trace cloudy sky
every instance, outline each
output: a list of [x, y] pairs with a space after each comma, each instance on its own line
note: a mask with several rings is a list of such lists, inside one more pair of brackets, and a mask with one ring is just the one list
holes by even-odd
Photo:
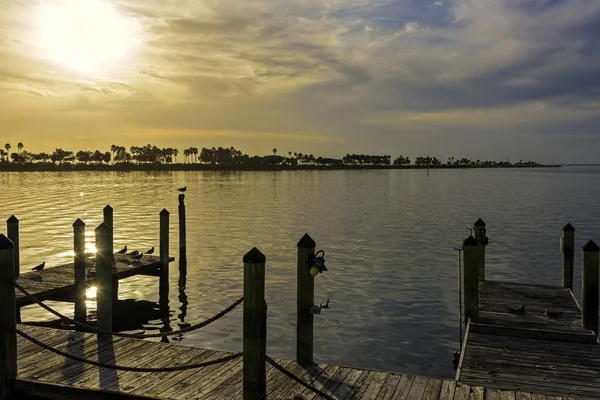
[[267, 154], [275, 146], [280, 153], [299, 152], [338, 157], [349, 152], [469, 157], [502, 160], [532, 159], [545, 162], [600, 162], [600, 0], [123, 0], [0, 0], [0, 140], [14, 144], [21, 140], [31, 151], [47, 151], [59, 147], [74, 149], [108, 148], [112, 143], [128, 146], [152, 143], [166, 148], [233, 146], [252, 154]]

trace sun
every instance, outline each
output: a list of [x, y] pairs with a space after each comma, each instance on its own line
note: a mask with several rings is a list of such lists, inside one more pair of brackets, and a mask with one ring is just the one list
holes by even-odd
[[36, 25], [39, 35], [38, 43], [48, 57], [65, 67], [84, 73], [93, 74], [100, 73], [108, 69], [122, 68], [128, 60], [133, 46], [137, 45], [140, 41], [134, 20], [123, 16], [106, 0], [64, 0], [60, 1], [49, 1], [40, 8]]

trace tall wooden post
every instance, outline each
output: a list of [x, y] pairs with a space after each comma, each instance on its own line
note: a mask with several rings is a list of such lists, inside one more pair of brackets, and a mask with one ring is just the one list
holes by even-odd
[[486, 225], [480, 217], [475, 223], [473, 227], [474, 236], [477, 241], [478, 245], [482, 247], [480, 250], [481, 256], [479, 260], [478, 271], [478, 278], [481, 283], [485, 280], [485, 247], [487, 243]]
[[309, 255], [314, 254], [316, 245], [315, 241], [306, 233], [297, 243], [297, 329], [296, 352], [296, 358], [297, 362], [303, 365], [309, 365], [313, 363], [313, 315], [309, 312], [314, 303], [314, 278], [310, 274], [311, 267], [308, 263], [307, 259]]
[[465, 326], [470, 319], [475, 320], [478, 316], [479, 294], [478, 290], [480, 281], [478, 276], [480, 263], [483, 256], [483, 248], [473, 236], [469, 236], [463, 243], [463, 247], [464, 289], [464, 298]]
[[13, 214], [7, 221], [7, 234], [8, 238], [12, 241], [14, 245], [15, 263], [14, 262], [15, 268], [15, 277], [18, 277], [20, 274], [20, 261], [19, 238], [19, 221]]
[[16, 378], [17, 372], [17, 357], [16, 322], [16, 305], [14, 281], [15, 281], [15, 248], [14, 243], [3, 234], [0, 234], [0, 398], [6, 398], [8, 394], [8, 381]]
[[112, 331], [112, 302], [113, 298], [112, 291], [112, 259], [113, 255], [112, 248], [112, 244], [110, 240], [112, 236], [111, 227], [102, 222], [95, 230], [96, 240], [96, 274], [97, 296], [97, 312], [98, 328], [107, 331]]
[[86, 306], [86, 275], [85, 252], [85, 230], [86, 224], [81, 219], [77, 219], [73, 224], [74, 234], [74, 271], [75, 293], [75, 301], [74, 320], [81, 322], [85, 322], [87, 313]]
[[160, 260], [161, 264], [160, 269], [159, 292], [160, 302], [164, 304], [168, 304], [169, 290], [169, 224], [170, 214], [168, 210], [164, 209], [160, 213], [160, 230], [159, 234], [160, 238]]
[[244, 268], [244, 294], [243, 317], [243, 400], [266, 400], [266, 370], [265, 366], [266, 356], [266, 318], [267, 308], [264, 296], [265, 290], [265, 268], [266, 258], [256, 247], [243, 256]]
[[598, 317], [599, 295], [599, 290], [600, 248], [594, 242], [590, 240], [583, 247], [582, 293], [582, 326], [587, 329], [593, 330], [598, 335]]
[[[110, 205], [106, 205], [103, 210], [103, 222], [111, 228], [110, 244], [111, 242], [111, 255], [112, 263], [111, 268], [116, 270], [116, 263], [114, 259], [114, 251], [112, 250], [114, 246], [114, 234], [113, 213], [113, 209]], [[115, 303], [118, 301], [119, 283], [118, 279], [112, 280], [112, 290], [113, 300]]]
[[178, 197], [179, 203], [178, 207], [179, 221], [179, 253], [180, 263], [187, 265], [186, 244], [186, 220], [185, 205], [184, 201], [186, 196], [182, 193]]
[[574, 268], [574, 262], [575, 246], [574, 242], [575, 232], [575, 228], [569, 223], [563, 228], [561, 240], [561, 249], [563, 257], [562, 266], [563, 264], [562, 273], [562, 287], [564, 288], [573, 289]]

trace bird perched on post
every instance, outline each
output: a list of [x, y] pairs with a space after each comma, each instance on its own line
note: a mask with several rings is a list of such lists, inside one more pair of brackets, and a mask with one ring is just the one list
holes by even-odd
[[40, 272], [44, 269], [45, 266], [45, 262], [42, 263], [32, 268], [32, 270]]
[[154, 253], [154, 249], [155, 249], [153, 246], [152, 248], [145, 252], [144, 254], [146, 254], [150, 255]]
[[544, 314], [546, 317], [555, 319], [556, 318], [557, 318], [564, 313], [561, 312], [557, 312], [551, 311], [547, 309], [545, 309]]
[[126, 254], [126, 255], [131, 256], [136, 256], [140, 254], [139, 251], [135, 250], [131, 252]]
[[182, 188], [176, 189], [179, 191], [183, 193], [184, 192], [187, 190], [187, 186], [185, 186]]
[[127, 245], [125, 245], [124, 248], [118, 251], [117, 254], [123, 254], [127, 252]]
[[509, 307], [508, 310], [510, 313], [517, 314], [525, 314], [525, 305], [521, 305], [520, 307]]
[[140, 260], [144, 255], [143, 253], [140, 253], [131, 257], [136, 260]]

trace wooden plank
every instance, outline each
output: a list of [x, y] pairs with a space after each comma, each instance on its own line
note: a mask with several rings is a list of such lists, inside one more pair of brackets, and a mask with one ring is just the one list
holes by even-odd
[[502, 400], [516, 400], [515, 397], [515, 393], [512, 391], [502, 390], [501, 392], [500, 390], [499, 399]]
[[454, 396], [454, 400], [469, 400], [470, 394], [470, 386], [462, 383], [458, 383], [456, 387], [455, 393]]
[[469, 396], [469, 400], [483, 400], [484, 398], [484, 388], [482, 387], [471, 387]]
[[387, 377], [388, 373], [384, 372], [376, 371], [372, 373], [373, 377], [370, 383], [365, 390], [360, 399], [369, 400], [373, 400], [378, 399], [379, 392], [380, 392]]
[[484, 396], [485, 400], [500, 400], [500, 391], [495, 389], [486, 388], [485, 391]]
[[[305, 389], [303, 386], [290, 379], [288, 379], [270, 395], [272, 399], [291, 399], [301, 394]], [[312, 385], [325, 371], [330, 366], [323, 364], [313, 364], [308, 367], [302, 377], [304, 381]]]
[[441, 392], [442, 380], [438, 379], [430, 378], [427, 383], [422, 399], [425, 400], [436, 400], [438, 399]]
[[439, 399], [442, 400], [453, 400], [454, 398], [455, 391], [456, 387], [456, 381], [443, 380], [442, 384]]
[[[356, 383], [364, 373], [368, 373], [367, 371], [360, 369], [352, 369], [349, 373], [344, 380], [332, 394], [331, 397], [342, 399], [348, 395]], [[364, 396], [361, 398], [365, 399], [368, 398]]]
[[391, 399], [400, 400], [405, 400], [407, 399], [415, 379], [415, 377], [410, 375], [403, 375], [401, 378], [399, 383]]
[[[340, 367], [323, 386], [320, 390], [327, 394], [331, 395], [331, 393], [335, 392], [345, 378], [350, 372], [351, 368], [344, 367]], [[304, 399], [307, 400], [318, 399], [320, 396], [313, 392], [306, 390], [303, 394]]]
[[381, 390], [379, 394], [381, 400], [390, 400], [393, 396], [396, 389], [402, 377], [401, 374], [390, 373], [387, 377]]
[[232, 360], [223, 364], [223, 367], [219, 370], [222, 372], [213, 372], [210, 379], [202, 380], [193, 385], [191, 385], [185, 390], [175, 396], [176, 400], [177, 399], [202, 398], [223, 383], [229, 380], [234, 379], [237, 374], [242, 372], [244, 365], [241, 358]]
[[413, 383], [408, 396], [409, 399], [421, 399], [425, 393], [425, 389], [427, 385], [429, 378], [424, 377], [416, 376]]

